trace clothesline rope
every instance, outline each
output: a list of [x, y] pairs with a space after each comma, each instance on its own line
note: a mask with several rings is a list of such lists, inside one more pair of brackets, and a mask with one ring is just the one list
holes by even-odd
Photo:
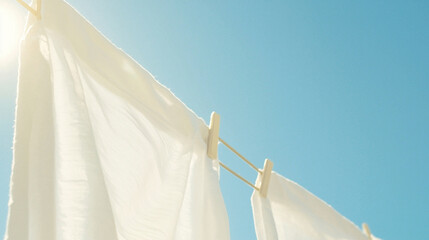
[[219, 141], [227, 147], [243, 160], [250, 166], [257, 171], [257, 172], [262, 173], [262, 170], [258, 169], [255, 165], [248, 160], [236, 150], [222, 139], [222, 138], [219, 137]]
[[261, 190], [253, 184], [251, 183], [240, 175], [231, 169], [220, 161], [219, 162], [220, 166], [221, 166], [228, 171], [243, 181], [250, 186], [256, 190], [260, 191], [258, 190]]

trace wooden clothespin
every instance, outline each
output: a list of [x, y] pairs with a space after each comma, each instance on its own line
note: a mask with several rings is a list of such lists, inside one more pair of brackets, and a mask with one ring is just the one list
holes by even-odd
[[215, 112], [212, 112], [210, 120], [209, 131], [208, 141], [207, 146], [207, 154], [210, 158], [215, 159], [219, 158], [218, 157], [218, 144], [219, 140], [220, 120], [220, 115]]
[[37, 4], [36, 7], [38, 8], [34, 9], [27, 4], [24, 0], [17, 0], [17, 2], [21, 4], [24, 7], [30, 12], [34, 15], [40, 20], [41, 18], [41, 0], [37, 0]]
[[220, 123], [220, 115], [215, 112], [212, 112], [211, 117], [209, 128], [209, 133], [207, 147], [207, 154], [210, 158], [214, 159], [218, 159], [218, 145], [219, 141], [221, 142], [238, 156], [244, 161], [258, 172], [261, 175], [259, 187], [254, 185], [232, 170], [223, 163], [219, 161], [220, 165], [243, 181], [255, 189], [259, 191], [262, 197], [266, 197], [267, 195], [271, 174], [273, 166], [273, 162], [268, 159], [265, 160], [263, 171], [259, 169], [242, 155], [239, 153], [227, 143], [219, 137]]
[[261, 196], [265, 198], [267, 196], [269, 185], [271, 174], [273, 166], [273, 162], [268, 159], [265, 159], [261, 182], [259, 187], [259, 191], [261, 195]]
[[364, 223], [363, 222], [362, 227], [368, 237], [369, 240], [372, 240], [372, 235], [369, 227], [368, 224]]

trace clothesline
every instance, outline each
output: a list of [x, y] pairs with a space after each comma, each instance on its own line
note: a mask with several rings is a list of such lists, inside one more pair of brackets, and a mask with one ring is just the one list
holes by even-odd
[[[219, 136], [219, 141], [227, 147], [244, 161], [250, 166], [257, 171], [257, 172], [262, 174], [264, 172], [259, 169], [251, 162], [248, 160], [236, 150], [225, 141], [221, 138]], [[219, 164], [225, 169], [237, 177], [256, 190], [258, 190], [259, 192], [260, 189], [240, 175], [231, 169], [220, 161], [219, 160]]]
[[[178, 169], [187, 169], [192, 167], [192, 171], [202, 174], [207, 177], [207, 184], [200, 184], [199, 180], [204, 179], [201, 175], [191, 174], [191, 179], [189, 182], [199, 183], [193, 186], [192, 191], [186, 191], [188, 179], [181, 171], [171, 171], [164, 175], [168, 177], [162, 179], [163, 183], [169, 181], [165, 188], [156, 189], [161, 193], [156, 196], [162, 200], [162, 196], [168, 196], [168, 202], [147, 200], [146, 202], [137, 201], [129, 202], [128, 199], [133, 199], [136, 192], [140, 192], [142, 196], [148, 196], [152, 188], [139, 188], [144, 184], [155, 186], [159, 186], [152, 183], [158, 184], [157, 179], [151, 178], [144, 179], [145, 181], [136, 181], [136, 179], [143, 180], [139, 177], [143, 175], [142, 171], [153, 168], [155, 172], [158, 171], [157, 164], [153, 164], [156, 159], [148, 157], [144, 163], [139, 157], [135, 158], [135, 162], [131, 156], [129, 161], [130, 167], [123, 164], [117, 164], [116, 149], [112, 149], [111, 146], [118, 146], [118, 144], [128, 145], [130, 135], [124, 134], [118, 138], [118, 130], [125, 126], [129, 126], [127, 133], [139, 132], [134, 130], [135, 124], [130, 123], [121, 125], [115, 124], [109, 125], [111, 122], [105, 119], [121, 119], [121, 112], [116, 112], [111, 109], [119, 108], [129, 103], [126, 98], [117, 98], [110, 96], [108, 92], [104, 92], [104, 88], [94, 83], [92, 78], [84, 77], [78, 81], [84, 84], [85, 87], [81, 89], [89, 96], [85, 102], [87, 109], [81, 112], [82, 115], [75, 114], [73, 119], [69, 119], [67, 113], [76, 111], [76, 109], [80, 109], [78, 104], [81, 96], [74, 94], [74, 90], [70, 88], [68, 84], [74, 80], [73, 76], [64, 78], [62, 75], [58, 74], [52, 77], [58, 81], [51, 81], [48, 83], [55, 83], [56, 91], [62, 91], [70, 95], [59, 94], [54, 96], [55, 104], [53, 110], [58, 110], [59, 107], [66, 107], [65, 111], [52, 111], [56, 114], [54, 120], [62, 124], [58, 129], [58, 142], [69, 151], [62, 151], [58, 161], [61, 159], [63, 164], [51, 165], [52, 172], [58, 168], [62, 174], [56, 174], [55, 178], [59, 184], [54, 185], [44, 184], [50, 186], [36, 190], [45, 192], [47, 194], [35, 193], [36, 188], [19, 187], [26, 181], [18, 179], [15, 184], [11, 184], [15, 192], [15, 196], [20, 196], [25, 194], [18, 195], [22, 191], [29, 196], [37, 197], [38, 201], [33, 201], [28, 205], [23, 201], [17, 201], [10, 207], [11, 217], [8, 224], [8, 230], [11, 236], [18, 236], [25, 235], [26, 233], [18, 223], [22, 219], [26, 220], [28, 217], [28, 212], [22, 210], [32, 209], [32, 219], [42, 219], [42, 221], [31, 221], [32, 224], [45, 221], [48, 214], [37, 210], [56, 206], [55, 211], [62, 213], [57, 216], [64, 216], [68, 217], [60, 220], [58, 223], [61, 229], [65, 229], [68, 231], [61, 231], [62, 236], [69, 236], [75, 233], [75, 229], [86, 229], [81, 232], [82, 236], [92, 234], [91, 230], [99, 234], [96, 230], [87, 227], [92, 220], [96, 222], [106, 221], [101, 225], [110, 226], [111, 222], [107, 222], [107, 220], [114, 220], [120, 223], [117, 229], [113, 228], [106, 228], [112, 231], [112, 236], [118, 232], [123, 235], [131, 236], [135, 236], [136, 232], [142, 236], [159, 232], [163, 233], [175, 232], [170, 230], [180, 225], [185, 226], [190, 225], [190, 220], [201, 219], [209, 213], [217, 213], [207, 217], [202, 227], [194, 229], [193, 233], [196, 237], [196, 232], [202, 236], [210, 236], [214, 239], [229, 239], [226, 221], [227, 217], [226, 212], [224, 209], [216, 175], [211, 173], [213, 169], [204, 165], [208, 161], [198, 161], [198, 159], [218, 159], [217, 155], [218, 143], [220, 142], [237, 155], [251, 167], [258, 172], [258, 178], [257, 183], [253, 184], [223, 163], [219, 161], [219, 165], [256, 190], [252, 197], [252, 203], [256, 222], [257, 232], [262, 234], [269, 231], [281, 239], [287, 232], [279, 232], [277, 236], [276, 227], [279, 225], [278, 229], [287, 229], [281, 226], [293, 226], [295, 223], [292, 211], [284, 211], [288, 214], [284, 214], [282, 209], [277, 209], [277, 207], [284, 207], [293, 206], [290, 210], [298, 209], [299, 214], [306, 213], [309, 207], [314, 207], [325, 212], [319, 216], [331, 216], [330, 221], [319, 221], [318, 216], [311, 214], [307, 216], [307, 221], [316, 224], [309, 224], [315, 226], [319, 226], [318, 232], [332, 231], [332, 233], [337, 234], [337, 232], [324, 225], [336, 222], [343, 229], [348, 229], [354, 234], [360, 235], [357, 239], [361, 239], [362, 232], [348, 222], [330, 207], [307, 191], [289, 180], [272, 171], [273, 164], [270, 160], [266, 159], [262, 171], [219, 136], [219, 130], [220, 116], [214, 112], [211, 117], [207, 145], [207, 154], [203, 151], [195, 152], [198, 156], [187, 167], [186, 162], [179, 159], [170, 162], [172, 166]], [[64, 69], [64, 71], [56, 71], [56, 73], [68, 73], [69, 66], [74, 64], [62, 64], [63, 59], [60, 53], [65, 52], [60, 41], [56, 42], [55, 35], [47, 37], [58, 45], [53, 44], [50, 61], [59, 63], [59, 69]], [[98, 199], [107, 200], [110, 204], [100, 205], [107, 208], [99, 211], [90, 212], [84, 211], [74, 211], [72, 207], [79, 206], [86, 207], [84, 200], [93, 201], [95, 195]], [[147, 156], [157, 156], [155, 152], [160, 152], [165, 149], [161, 146], [155, 150], [153, 145], [147, 145], [144, 151], [141, 151], [140, 147], [130, 150], [132, 148], [123, 148], [120, 150], [133, 156], [141, 156], [141, 152], [153, 152]], [[49, 13], [54, 15], [57, 14], [56, 18], [51, 18], [58, 21], [63, 16], [69, 16], [69, 21], [74, 23], [80, 16], [67, 8], [63, 9], [61, 8], [54, 12]], [[32, 169], [14, 167], [14, 171], [23, 171], [27, 172], [31, 171], [31, 176], [41, 176], [41, 173], [46, 171], [46, 166], [40, 167], [43, 164], [35, 164]], [[16, 0], [39, 19], [41, 19], [41, 0], [37, 0], [36, 9], [32, 8], [22, 0]], [[94, 139], [106, 153], [97, 158], [93, 158], [98, 153], [91, 149], [91, 142], [89, 139]], [[144, 219], [144, 228], [139, 227], [139, 231], [129, 227], [129, 223], [130, 219]], [[83, 185], [75, 184], [77, 182], [69, 180], [81, 179], [80, 171], [86, 171], [90, 174], [81, 174], [92, 177], [85, 180], [92, 184]], [[18, 131], [19, 139], [26, 137], [28, 135], [21, 136], [26, 132], [22, 121], [19, 121]], [[75, 194], [63, 195], [59, 194], [57, 198], [41, 198], [44, 196], [49, 196], [54, 191], [58, 192], [77, 193]], [[108, 174], [103, 175], [100, 171], [95, 171], [93, 166], [102, 163]], [[179, 217], [175, 221], [171, 221], [171, 214], [165, 215], [157, 213], [172, 212], [174, 209]], [[17, 141], [17, 147], [13, 148], [19, 153], [24, 152], [26, 146], [21, 144], [21, 141]], [[37, 155], [38, 151], [32, 158], [32, 162], [46, 160], [44, 154]], [[73, 158], [73, 161], [66, 161], [63, 159], [71, 159], [71, 154], [64, 154], [72, 151], [77, 154], [81, 153], [81, 157], [77, 158]], [[28, 155], [20, 154], [15, 154], [17, 162], [27, 160]], [[141, 79], [149, 83], [154, 83], [155, 87], [162, 89], [162, 86], [156, 85], [156, 81], [150, 77]], [[372, 239], [370, 230], [367, 224], [363, 224], [363, 229], [370, 240]], [[97, 122], [97, 131], [91, 130], [91, 124], [87, 119], [92, 119]], [[52, 179], [48, 178], [35, 178], [39, 184], [43, 185], [44, 181], [50, 183]], [[186, 190], [182, 193], [177, 194], [177, 190], [169, 187], [172, 186], [180, 186]], [[39, 135], [32, 136], [32, 139], [42, 139], [44, 131], [34, 132]], [[283, 204], [277, 204], [270, 206], [264, 206], [270, 201], [276, 199]], [[272, 217], [268, 219], [259, 215], [277, 215], [282, 218], [273, 222], [276, 218]], [[77, 34], [66, 35], [65, 39], [78, 38], [80, 33], [76, 30]], [[270, 181], [271, 173], [273, 177], [269, 198], [267, 196], [268, 186]], [[203, 150], [206, 147], [202, 140], [194, 143]], [[154, 221], [147, 221], [146, 216], [157, 216], [158, 222]], [[110, 68], [112, 62], [102, 62], [108, 67], [102, 68], [104, 70], [95, 69], [98, 71], [103, 71]], [[53, 229], [57, 227], [57, 222], [38, 227], [41, 228], [47, 226]], [[30, 59], [31, 52], [27, 51], [23, 51], [24, 55], [23, 59]], [[199, 206], [204, 206], [190, 214], [185, 210], [198, 207]], [[183, 108], [179, 100], [176, 108], [185, 112], [187, 108]], [[122, 71], [122, 68], [117, 68], [118, 75], [128, 73], [131, 71]], [[141, 112], [134, 109], [128, 109], [128, 111], [135, 111], [133, 116], [140, 116]], [[100, 38], [95, 38], [90, 40], [96, 42], [104, 43], [104, 39]], [[28, 36], [27, 43], [35, 39], [39, 41], [40, 37], [34, 37]], [[87, 134], [93, 137], [84, 140], [81, 138], [82, 134]], [[39, 149], [37, 141], [32, 141], [33, 149]], [[47, 74], [48, 77], [41, 75], [40, 80], [46, 81], [51, 80]], [[128, 209], [138, 209], [142, 211], [130, 214]], [[55, 8], [45, 8], [51, 3], [47, 0], [44, 5], [45, 10]], [[169, 100], [177, 100], [174, 96], [166, 94]], [[112, 125], [116, 131], [104, 131], [104, 129], [109, 129]], [[120, 55], [121, 60], [128, 61], [128, 57]], [[71, 219], [80, 219], [72, 224], [68, 224]], [[126, 85], [124, 89], [134, 89], [132, 85]], [[51, 154], [55, 149], [47, 149], [47, 155]], [[24, 118], [30, 123], [39, 119], [32, 119]], [[89, 148], [82, 149], [80, 147], [81, 142]], [[96, 101], [104, 101], [109, 104], [101, 105]], [[140, 139], [138, 133], [134, 138], [137, 143]], [[96, 185], [104, 182], [106, 175], [109, 181], [105, 181], [105, 185]], [[114, 211], [117, 215], [102, 215]], [[179, 139], [174, 139], [173, 143], [178, 143], [183, 142]], [[206, 205], [194, 203], [198, 200], [202, 201], [199, 203], [210, 203]], [[57, 28], [53, 31], [62, 32], [63, 28]], [[85, 60], [90, 63], [96, 61], [90, 58]], [[142, 96], [141, 92], [135, 91], [136, 96]], [[114, 201], [110, 200], [106, 190], [110, 190], [109, 194]], [[215, 234], [225, 234], [220, 237], [214, 238]], [[46, 104], [42, 100], [33, 104]], [[100, 114], [100, 112], [107, 113], [109, 118]], [[106, 111], [103, 106], [113, 106]], [[111, 81], [117, 80], [119, 77], [111, 77]], [[186, 156], [186, 154], [178, 154], [172, 157], [182, 156]], [[116, 187], [121, 184], [128, 187], [126, 188]], [[23, 67], [28, 69], [33, 64], [29, 64]], [[263, 237], [257, 239], [278, 239], [273, 237], [269, 238], [263, 238]], [[137, 79], [132, 74], [128, 79]], [[21, 101], [22, 101], [24, 94], [19, 94]], [[22, 113], [20, 112], [19, 118], [24, 119]], [[15, 178], [25, 175], [15, 174]], [[95, 29], [88, 27], [90, 33]], [[197, 237], [194, 239], [206, 239], [208, 238]], [[33, 32], [34, 36], [39, 36], [37, 32]], [[79, 160], [78, 164], [69, 164], [74, 162]], [[24, 80], [27, 75], [20, 75]], [[74, 203], [71, 208], [67, 203]], [[77, 23], [87, 27], [81, 22], [77, 21]], [[174, 165], [172, 163], [179, 163], [184, 165]], [[52, 199], [61, 203], [57, 205]], [[100, 46], [91, 42], [92, 46]], [[105, 74], [101, 76], [111, 76], [111, 74]], [[157, 109], [169, 113], [165, 109]], [[143, 146], [142, 142], [139, 142], [138, 146]], [[76, 126], [75, 122], [83, 123]], [[85, 114], [90, 114], [92, 118], [86, 116]], [[309, 231], [303, 231], [304, 236]], [[265, 197], [268, 201], [260, 200]], [[97, 53], [107, 51], [103, 49]], [[99, 56], [100, 54], [94, 54], [91, 56]], [[183, 124], [178, 124], [174, 126], [183, 126]], [[178, 233], [185, 236], [185, 232]], [[88, 48], [79, 48], [80, 51]], [[189, 133], [187, 133], [182, 136], [188, 136]], [[130, 172], [130, 169], [138, 169]], [[52, 201], [47, 203], [45, 199]], [[100, 83], [106, 84], [104, 80]], [[203, 199], [199, 198], [202, 196], [206, 197]], [[104, 239], [101, 237], [93, 239]], [[172, 116], [166, 119], [173, 119]], [[77, 62], [75, 66], [80, 66]], [[23, 81], [22, 82], [27, 83], [30, 81]], [[146, 101], [152, 103], [156, 101]], [[189, 116], [189, 114], [184, 114], [184, 116]], [[141, 118], [139, 122], [144, 122]], [[145, 176], [149, 176], [148, 171]], [[147, 181], [152, 181], [150, 185]], [[102, 46], [111, 46], [107, 44]], [[48, 122], [51, 119], [46, 118]], [[285, 204], [287, 200], [289, 205]], [[117, 49], [113, 48], [112, 52]], [[90, 107], [91, 111], [87, 111]], [[103, 141], [106, 139], [110, 141]], [[121, 156], [125, 154], [118, 154]], [[167, 157], [166, 160], [171, 159]]]
[[255, 186], [255, 185], [251, 183], [243, 177], [241, 176], [237, 173], [224, 164], [220, 161], [219, 162], [220, 166], [221, 166], [228, 171], [243, 181], [250, 186], [256, 190], [260, 190], [261, 189]]
[[219, 136], [219, 141], [221, 142], [232, 151], [248, 164], [250, 166], [258, 172], [261, 173], [263, 172], [259, 169], [252, 163], [248, 160], [242, 155], [227, 143], [221, 138]]

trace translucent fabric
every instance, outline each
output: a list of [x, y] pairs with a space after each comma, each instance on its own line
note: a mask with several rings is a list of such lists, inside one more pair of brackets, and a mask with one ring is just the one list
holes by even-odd
[[258, 240], [361, 240], [368, 240], [368, 237], [357, 227], [351, 222], [336, 211], [330, 206], [297, 184], [285, 178], [274, 172], [272, 172], [271, 178], [266, 199], [262, 197], [256, 190], [251, 197], [256, 232]]
[[111, 43], [71, 7], [61, 0], [43, 0], [41, 21], [29, 16], [24, 38], [21, 47], [13, 163], [8, 221], [5, 239], [16, 240], [85, 240], [150, 240], [229, 239], [229, 224], [218, 180], [217, 162], [208, 158], [206, 152], [208, 129], [203, 120], [199, 118], [166, 88], [156, 81], [152, 75]]

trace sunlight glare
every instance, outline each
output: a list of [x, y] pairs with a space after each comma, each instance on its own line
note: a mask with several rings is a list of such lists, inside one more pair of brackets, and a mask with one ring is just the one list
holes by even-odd
[[18, 51], [19, 41], [23, 28], [23, 20], [19, 18], [19, 14], [16, 10], [16, 8], [6, 4], [1, 4], [0, 7], [0, 63], [4, 63], [9, 62], [16, 59]]

